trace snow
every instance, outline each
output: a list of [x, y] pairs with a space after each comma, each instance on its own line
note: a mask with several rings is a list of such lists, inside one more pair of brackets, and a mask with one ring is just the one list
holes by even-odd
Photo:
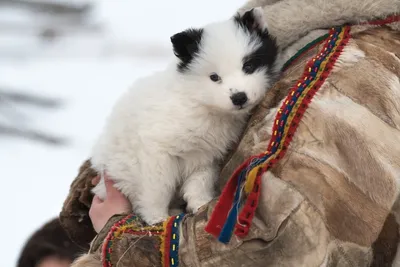
[[[106, 33], [97, 35], [76, 34], [75, 38], [61, 39], [53, 44], [46, 44], [31, 36], [8, 35], [4, 36], [0, 33], [0, 88], [13, 88], [60, 98], [64, 100], [62, 108], [51, 111], [26, 106], [17, 108], [18, 124], [25, 125], [50, 132], [67, 138], [70, 142], [65, 146], [58, 147], [16, 138], [0, 136], [0, 153], [2, 192], [0, 199], [1, 210], [4, 217], [0, 221], [0, 227], [3, 233], [3, 240], [0, 245], [0, 250], [4, 254], [1, 266], [14, 266], [24, 243], [29, 236], [44, 223], [58, 214], [69, 189], [70, 183], [76, 175], [80, 164], [87, 158], [94, 141], [100, 130], [116, 98], [138, 77], [164, 67], [167, 60], [171, 55], [169, 39], [171, 35], [188, 27], [201, 25], [214, 20], [224, 19], [233, 14], [244, 0], [214, 1], [210, 0], [196, 1], [175, 0], [163, 1], [98, 0], [93, 19], [106, 25]], [[29, 16], [12, 9], [3, 9], [0, 17], [20, 22]], [[12, 106], [0, 105], [0, 114], [6, 109], [17, 109]]]

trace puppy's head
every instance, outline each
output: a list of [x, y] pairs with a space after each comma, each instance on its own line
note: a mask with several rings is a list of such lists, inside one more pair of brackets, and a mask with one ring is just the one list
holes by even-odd
[[266, 91], [272, 84], [278, 72], [275, 66], [277, 58], [278, 49], [274, 40], [269, 34], [263, 18], [262, 8], [255, 8], [241, 15], [237, 15], [228, 20], [207, 25], [200, 29], [189, 29], [171, 36], [174, 53], [177, 58], [177, 70], [190, 85], [187, 89], [189, 94], [205, 105], [229, 112], [246, 112], [260, 102]]

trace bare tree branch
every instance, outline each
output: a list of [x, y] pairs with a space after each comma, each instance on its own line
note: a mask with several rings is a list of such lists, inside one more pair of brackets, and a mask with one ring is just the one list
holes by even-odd
[[23, 103], [32, 105], [44, 108], [55, 108], [59, 107], [62, 103], [61, 99], [46, 97], [38, 95], [31, 94], [24, 92], [20, 92], [13, 90], [9, 90], [5, 91], [0, 89], [0, 101], [3, 99], [14, 102], [19, 103]]
[[[65, 139], [60, 137], [45, 133], [39, 130], [29, 129], [22, 126], [29, 120], [29, 119], [18, 105], [27, 104], [42, 108], [54, 109], [59, 107], [62, 102], [60, 99], [52, 98], [23, 92], [9, 89], [11, 90], [0, 90], [0, 107], [6, 108], [2, 112], [5, 119], [13, 124], [11, 125], [0, 124], [0, 135], [21, 138], [44, 143], [51, 145], [64, 145], [67, 143]], [[12, 108], [7, 108], [7, 106]]]
[[32, 10], [45, 12], [54, 14], [63, 15], [81, 15], [79, 16], [85, 15], [90, 12], [93, 6], [91, 3], [83, 3], [83, 4], [60, 2], [53, 2], [41, 0], [28, 1], [26, 0], [0, 0], [0, 5], [14, 6], [26, 8]]
[[5, 136], [21, 138], [26, 139], [33, 141], [36, 141], [51, 145], [65, 145], [68, 143], [67, 139], [50, 135], [42, 132], [28, 129], [20, 129], [15, 127], [0, 125], [0, 135], [5, 135]]
[[55, 24], [48, 23], [40, 25], [36, 24], [37, 25], [23, 23], [7, 22], [2, 21], [0, 25], [0, 31], [3, 33], [18, 33], [16, 34], [36, 33], [41, 32], [45, 30], [50, 30], [64, 34], [69, 33], [77, 33], [81, 32], [86, 34], [91, 32], [96, 33], [101, 32], [102, 28], [102, 24], [92, 24], [72, 25], [68, 23], [62, 22], [57, 22], [56, 26]]

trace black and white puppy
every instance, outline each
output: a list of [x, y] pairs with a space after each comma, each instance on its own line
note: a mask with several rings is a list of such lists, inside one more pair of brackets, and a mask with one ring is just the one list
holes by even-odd
[[[128, 197], [133, 205], [134, 212], [141, 216], [148, 224], [154, 224], [167, 218], [169, 204], [179, 187], [182, 198], [187, 202], [188, 211], [195, 212], [214, 197], [214, 185], [219, 173], [218, 164], [232, 144], [237, 142], [248, 117], [249, 111], [259, 103], [277, 76], [280, 67], [276, 65], [278, 49], [274, 41], [270, 36], [263, 18], [262, 8], [255, 8], [241, 15], [237, 15], [227, 20], [207, 25], [200, 29], [189, 29], [171, 36], [171, 40], [176, 60], [163, 71], [138, 80], [117, 102], [103, 132], [93, 150], [91, 161], [95, 169], [102, 173], [106, 173], [115, 183], [115, 187]], [[101, 199], [106, 197], [103, 179], [93, 190]]]

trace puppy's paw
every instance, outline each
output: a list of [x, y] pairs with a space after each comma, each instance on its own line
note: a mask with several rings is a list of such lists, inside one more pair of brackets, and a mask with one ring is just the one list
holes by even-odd
[[167, 219], [169, 216], [168, 217], [168, 212], [155, 211], [153, 208], [153, 210], [149, 209], [145, 210], [146, 209], [141, 209], [139, 212], [140, 215], [143, 220], [149, 225], [153, 225], [161, 222]]
[[194, 200], [193, 198], [190, 202], [189, 200], [187, 207], [186, 206], [187, 212], [193, 213], [193, 214], [197, 212], [201, 207], [209, 203], [213, 198], [211, 197], [203, 198]]
[[168, 216], [166, 217], [159, 217], [147, 219], [144, 219], [145, 222], [149, 225], [154, 225], [158, 223], [162, 222], [168, 218]]
[[142, 219], [149, 225], [154, 225], [158, 223], [162, 222], [168, 218], [168, 216], [161, 216], [157, 217], [151, 216], [152, 217], [142, 216]]

